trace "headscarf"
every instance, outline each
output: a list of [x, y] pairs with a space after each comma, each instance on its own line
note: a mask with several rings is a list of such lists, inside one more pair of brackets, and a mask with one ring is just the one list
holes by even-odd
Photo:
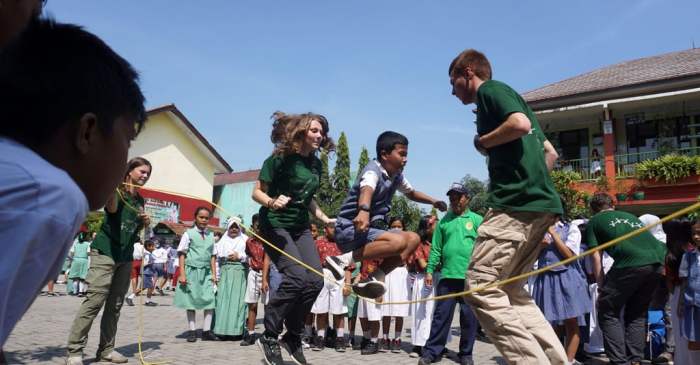
[[[236, 217], [231, 217], [228, 222], [226, 230], [223, 234], [221, 239], [216, 243], [223, 247], [228, 243], [230, 247], [241, 247], [245, 248], [245, 243], [247, 239], [246, 235], [242, 234], [241, 223], [240, 218]], [[230, 237], [228, 233], [230, 227], [235, 224], [239, 229], [239, 234], [235, 237]]]
[[[665, 244], [667, 239], [666, 240], [666, 235], [661, 224], [657, 224], [648, 231], [658, 240]], [[660, 218], [654, 215], [649, 214], [645, 214], [639, 217], [640, 221], [646, 226], [659, 222]]]

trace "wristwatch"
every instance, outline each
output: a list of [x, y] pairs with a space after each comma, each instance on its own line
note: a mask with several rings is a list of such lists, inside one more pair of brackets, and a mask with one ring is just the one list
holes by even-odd
[[369, 212], [370, 210], [370, 206], [366, 204], [359, 204], [358, 206], [359, 210]]

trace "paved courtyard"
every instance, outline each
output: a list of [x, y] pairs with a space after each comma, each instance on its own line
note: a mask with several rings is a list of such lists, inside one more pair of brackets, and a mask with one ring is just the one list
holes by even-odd
[[[142, 347], [146, 362], [161, 362], [166, 361], [170, 364], [263, 364], [257, 346], [240, 347], [238, 342], [203, 342], [187, 343], [185, 339], [186, 321], [185, 312], [172, 306], [173, 295], [154, 297], [160, 307], [141, 307], [146, 324], [144, 329]], [[65, 360], [67, 333], [82, 299], [64, 295], [59, 297], [38, 297], [32, 306], [15, 328], [4, 348], [9, 364], [63, 364]], [[330, 348], [319, 352], [309, 350], [305, 351], [309, 363], [318, 365], [327, 364], [417, 364], [417, 359], [409, 358], [410, 344], [410, 331], [403, 330], [403, 353], [382, 353], [362, 356], [359, 352], [349, 349], [344, 353], [339, 353]], [[125, 305], [122, 311], [116, 343], [117, 351], [128, 357], [130, 364], [138, 364], [138, 306], [130, 307]], [[493, 346], [478, 340], [473, 354], [476, 364], [505, 364]], [[92, 326], [85, 354], [85, 364], [93, 362], [99, 336], [100, 315]], [[455, 363], [458, 340], [458, 316], [454, 317], [452, 342], [447, 346], [452, 352], [440, 364], [446, 365]], [[201, 312], [197, 312], [197, 327], [201, 328]], [[65, 292], [65, 286], [56, 285], [56, 292]], [[257, 328], [258, 333], [263, 329], [259, 318]], [[285, 356], [286, 364], [293, 364], [289, 358]], [[361, 334], [358, 323], [357, 335]]]

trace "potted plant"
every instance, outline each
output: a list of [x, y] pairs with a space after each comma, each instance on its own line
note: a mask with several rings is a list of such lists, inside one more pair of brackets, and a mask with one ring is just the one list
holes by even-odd
[[619, 178], [616, 182], [616, 193], [615, 195], [618, 201], [618, 202], [627, 200], [628, 196], [625, 185], [624, 181], [620, 179]]
[[673, 154], [669, 154], [658, 158], [642, 161], [636, 165], [636, 173], [638, 180], [647, 186], [653, 186], [661, 184], [684, 184], [684, 181], [696, 175], [700, 172], [700, 158], [696, 156], [689, 156]]

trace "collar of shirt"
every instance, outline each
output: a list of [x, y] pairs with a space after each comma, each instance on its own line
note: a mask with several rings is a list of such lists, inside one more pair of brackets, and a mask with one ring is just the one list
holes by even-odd
[[381, 164], [378, 160], [374, 159], [373, 162], [376, 163], [383, 175], [390, 178], [394, 178], [399, 174], [392, 176], [390, 176], [386, 170]]

